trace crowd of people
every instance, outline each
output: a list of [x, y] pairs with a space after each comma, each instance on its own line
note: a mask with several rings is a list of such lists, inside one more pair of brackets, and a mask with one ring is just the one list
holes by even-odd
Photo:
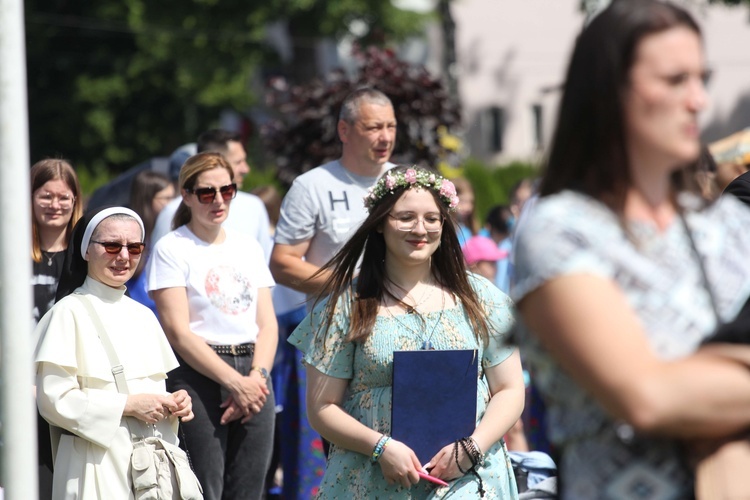
[[[64, 159], [41, 160], [31, 168], [32, 246], [40, 499], [132, 498], [132, 436], [147, 433], [186, 450], [205, 499], [318, 498], [633, 498], [648, 499], [715, 498], [700, 465], [721, 458], [726, 447], [741, 442], [750, 422], [749, 326], [742, 323], [750, 292], [750, 264], [741, 251], [748, 246], [750, 183], [743, 178], [723, 181], [731, 197], [708, 185], [716, 168], [699, 139], [697, 117], [707, 103], [704, 81], [707, 72], [700, 28], [684, 8], [656, 0], [615, 0], [591, 21], [576, 40], [563, 87], [558, 122], [540, 178], [522, 180], [480, 221], [470, 180], [448, 179], [430, 167], [396, 165], [390, 161], [396, 143], [397, 113], [387, 95], [371, 87], [356, 90], [343, 101], [338, 119], [341, 157], [297, 177], [283, 198], [272, 186], [253, 186], [252, 195], [241, 188], [250, 169], [240, 135], [214, 128], [198, 136], [195, 152], [182, 152], [178, 179], [146, 170], [133, 179], [129, 206], [85, 207], [74, 168]], [[419, 458], [408, 439], [394, 437], [393, 395], [399, 388], [394, 373], [396, 352], [472, 352], [476, 408], [470, 430], [459, 436], [435, 436], [435, 454]], [[120, 358], [129, 392], [122, 392], [103, 337], [109, 337]], [[747, 493], [742, 476], [725, 485]]]

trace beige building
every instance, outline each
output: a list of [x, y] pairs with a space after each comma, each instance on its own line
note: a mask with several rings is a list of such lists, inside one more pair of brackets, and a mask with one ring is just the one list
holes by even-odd
[[[580, 7], [580, 0], [453, 0], [451, 4], [456, 26], [457, 73], [469, 148], [471, 155], [492, 163], [502, 163], [515, 159], [536, 159], [549, 142], [555, 120], [560, 85], [564, 77], [568, 59], [575, 37], [583, 25], [585, 16]], [[750, 9], [746, 5], [738, 7], [716, 6], [707, 7], [697, 0], [683, 2], [691, 8], [703, 29], [709, 66], [715, 71], [708, 90], [712, 105], [702, 116], [703, 136], [708, 143], [750, 125]], [[429, 66], [436, 70], [439, 53], [430, 53]], [[430, 47], [440, 47], [439, 43], [431, 43]]]

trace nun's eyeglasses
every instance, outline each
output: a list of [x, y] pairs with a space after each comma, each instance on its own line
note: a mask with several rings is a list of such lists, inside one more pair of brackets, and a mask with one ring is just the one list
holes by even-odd
[[228, 201], [234, 198], [237, 193], [237, 186], [235, 182], [218, 188], [211, 187], [188, 189], [185, 190], [191, 194], [195, 194], [200, 204], [209, 204], [214, 202], [217, 193], [219, 193], [224, 201]]
[[102, 245], [107, 253], [113, 255], [119, 254], [124, 246], [126, 247], [129, 254], [134, 256], [139, 255], [143, 252], [145, 245], [144, 243], [134, 243], [124, 244], [117, 242], [107, 242], [93, 241], [92, 239], [91, 243]]

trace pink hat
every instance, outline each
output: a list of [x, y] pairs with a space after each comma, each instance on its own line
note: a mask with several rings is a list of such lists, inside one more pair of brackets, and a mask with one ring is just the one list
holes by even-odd
[[490, 238], [483, 236], [472, 236], [465, 244], [462, 248], [467, 264], [471, 265], [480, 261], [489, 261], [494, 262], [507, 257], [508, 253], [499, 249], [496, 243]]

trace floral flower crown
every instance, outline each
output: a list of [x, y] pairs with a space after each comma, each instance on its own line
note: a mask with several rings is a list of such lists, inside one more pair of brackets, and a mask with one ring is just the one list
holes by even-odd
[[440, 199], [451, 212], [456, 210], [459, 201], [454, 184], [449, 180], [429, 171], [421, 169], [409, 168], [404, 171], [389, 171], [380, 178], [364, 198], [364, 204], [369, 213], [379, 202], [382, 198], [389, 194], [393, 194], [394, 190], [401, 187], [411, 188], [413, 186], [431, 189], [439, 194]]

